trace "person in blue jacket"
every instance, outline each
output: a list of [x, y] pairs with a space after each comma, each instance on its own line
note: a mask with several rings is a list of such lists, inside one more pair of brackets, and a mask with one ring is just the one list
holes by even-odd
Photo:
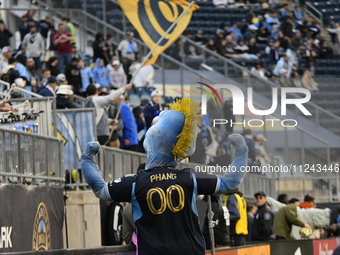
[[56, 97], [56, 93], [57, 80], [55, 76], [50, 76], [48, 79], [46, 84], [42, 86], [38, 89], [37, 93], [45, 97]]
[[161, 98], [161, 94], [158, 90], [154, 90], [151, 94], [151, 100], [149, 104], [144, 108], [144, 115], [146, 126], [147, 130], [148, 129], [151, 127], [153, 119], [159, 115], [163, 109], [161, 104], [160, 102]]
[[123, 149], [134, 151], [138, 150], [137, 149], [138, 144], [137, 125], [132, 112], [129, 106], [123, 101], [119, 103], [117, 107], [119, 108], [122, 103], [121, 114], [123, 122], [124, 127], [123, 130], [123, 134], [120, 141], [120, 148]]
[[86, 90], [87, 86], [93, 83], [93, 73], [91, 69], [86, 67], [85, 64], [86, 63], [82, 60], [79, 60], [79, 65], [81, 76], [82, 81], [82, 85], [81, 92], [86, 92]]
[[110, 81], [108, 72], [105, 66], [104, 65], [104, 60], [99, 58], [96, 61], [96, 66], [93, 70], [93, 74], [95, 83], [99, 83], [102, 86], [109, 88]]

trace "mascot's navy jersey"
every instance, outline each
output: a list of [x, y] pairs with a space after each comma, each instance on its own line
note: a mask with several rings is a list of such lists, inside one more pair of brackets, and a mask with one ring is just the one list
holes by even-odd
[[200, 230], [196, 206], [196, 197], [200, 194], [214, 194], [219, 180], [216, 176], [197, 172], [191, 169], [176, 170], [172, 168], [159, 167], [140, 172], [136, 176], [124, 177], [108, 183], [108, 190], [112, 200], [119, 202], [130, 202], [133, 207], [134, 219], [136, 224], [138, 241], [138, 252], [142, 255], [177, 255], [181, 254], [190, 255], [201, 255], [205, 254], [205, 243]]

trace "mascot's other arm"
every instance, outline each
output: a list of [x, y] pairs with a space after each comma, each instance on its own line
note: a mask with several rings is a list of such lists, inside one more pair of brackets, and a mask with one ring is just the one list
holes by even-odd
[[89, 142], [86, 146], [85, 150], [82, 154], [81, 165], [81, 169], [84, 176], [87, 182], [91, 188], [96, 197], [105, 200], [109, 201], [124, 202], [130, 202], [131, 198], [132, 185], [135, 180], [135, 176], [127, 177], [123, 177], [116, 180], [108, 183], [103, 180], [101, 172], [92, 157], [99, 151], [100, 147], [99, 142]]
[[[222, 194], [234, 189], [237, 188], [244, 178], [246, 173], [246, 169], [248, 156], [248, 148], [243, 137], [238, 134], [234, 134], [227, 136], [236, 150], [234, 159], [231, 165], [230, 170], [226, 172], [223, 176], [218, 176], [218, 182], [216, 192], [216, 194]], [[242, 165], [244, 167], [241, 169]]]

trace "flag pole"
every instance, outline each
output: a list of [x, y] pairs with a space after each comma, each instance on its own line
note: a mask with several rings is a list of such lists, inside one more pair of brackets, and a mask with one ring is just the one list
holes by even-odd
[[[143, 66], [149, 58], [153, 52], [165, 37], [174, 27], [177, 23], [183, 16], [191, 7], [195, 2], [196, 1], [191, 1], [189, 5], [187, 7], [177, 18], [172, 24], [166, 31], [163, 35], [157, 42], [144, 59], [138, 69], [137, 69], [129, 83], [132, 84], [138, 73]], [[118, 117], [121, 111], [122, 106], [122, 102], [119, 107], [116, 115], [115, 120], [118, 120]], [[108, 141], [104, 144], [107, 145], [111, 139], [113, 133], [113, 129], [112, 128]], [[125, 98], [127, 91], [123, 94]]]

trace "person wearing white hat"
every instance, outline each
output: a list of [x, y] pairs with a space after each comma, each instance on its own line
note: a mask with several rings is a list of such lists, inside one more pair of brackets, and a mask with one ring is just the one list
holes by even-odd
[[6, 67], [7, 69], [8, 64], [8, 60], [12, 55], [11, 48], [8, 46], [4, 46], [6, 47], [3, 47], [1, 52], [2, 54], [0, 56], [0, 62], [1, 68], [0, 67], [1, 74], [2, 72]]
[[60, 85], [58, 91], [56, 92], [57, 96], [56, 100], [57, 108], [58, 109], [63, 109], [78, 108], [75, 104], [74, 105], [70, 99], [70, 97], [73, 93], [71, 86], [67, 85]]
[[162, 94], [157, 90], [153, 90], [151, 94], [151, 100], [144, 110], [144, 116], [146, 124], [147, 129], [149, 129], [151, 127], [153, 119], [158, 116], [163, 109], [160, 102]]
[[255, 147], [256, 151], [256, 160], [258, 161], [262, 164], [264, 164], [268, 163], [268, 156], [265, 149], [263, 145], [264, 142], [267, 142], [267, 138], [262, 134], [258, 134], [256, 137]]
[[120, 62], [119, 60], [115, 60], [112, 62], [113, 70], [111, 70], [109, 74], [110, 82], [110, 88], [113, 89], [117, 89], [126, 85], [127, 83], [127, 78], [125, 73], [120, 67]]
[[65, 74], [61, 73], [59, 74], [58, 74], [56, 78], [59, 84], [64, 85], [65, 85], [69, 82], [67, 82]]

